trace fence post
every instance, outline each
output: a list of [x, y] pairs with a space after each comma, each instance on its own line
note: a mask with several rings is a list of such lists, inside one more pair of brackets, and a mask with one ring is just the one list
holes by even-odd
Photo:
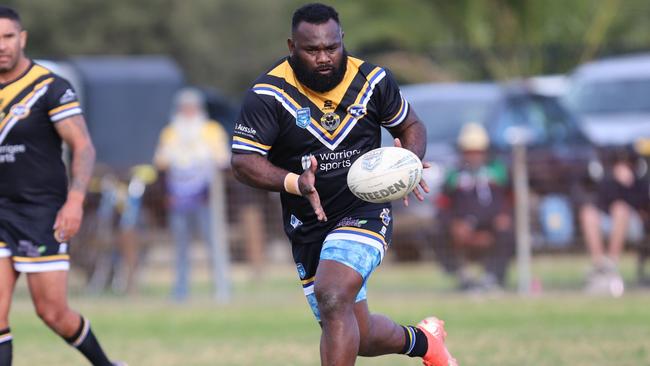
[[527, 155], [526, 141], [528, 140], [529, 132], [524, 128], [517, 128], [510, 131], [509, 138], [512, 146], [513, 156], [513, 171], [515, 207], [515, 223], [516, 245], [518, 280], [518, 294], [526, 296], [531, 294], [531, 250], [530, 217], [529, 187], [526, 155]]
[[218, 302], [223, 303], [229, 302], [231, 298], [230, 267], [230, 258], [228, 238], [227, 212], [226, 207], [227, 202], [225, 190], [225, 178], [222, 169], [216, 169], [210, 189], [210, 203], [211, 223], [210, 227], [212, 239], [211, 250], [213, 283], [214, 287], [215, 298]]

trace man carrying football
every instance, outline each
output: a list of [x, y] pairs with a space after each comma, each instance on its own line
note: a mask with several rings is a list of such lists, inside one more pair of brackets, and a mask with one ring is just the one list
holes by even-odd
[[[366, 299], [366, 281], [381, 261], [391, 241], [392, 219], [390, 203], [369, 203], [356, 198], [347, 187], [346, 177], [351, 163], [361, 155], [380, 146], [381, 127], [387, 128], [394, 137], [396, 146], [412, 150], [421, 160], [425, 151], [426, 129], [400, 94], [399, 87], [387, 70], [348, 55], [343, 44], [343, 35], [337, 13], [333, 8], [320, 4], [310, 4], [297, 9], [293, 16], [291, 37], [288, 41], [289, 56], [279, 61], [267, 72], [258, 78], [246, 96], [234, 129], [232, 165], [237, 178], [248, 185], [281, 193], [285, 231], [291, 241], [293, 255], [307, 300], [322, 328], [320, 347], [322, 365], [354, 365], [357, 356], [375, 356], [399, 353], [422, 358], [426, 366], [452, 366], [457, 364], [444, 345], [445, 332], [442, 321], [432, 317], [415, 326], [401, 326], [381, 314], [370, 314]], [[422, 201], [422, 194], [417, 187], [412, 193]], [[419, 182], [423, 192], [429, 192], [424, 182]]]

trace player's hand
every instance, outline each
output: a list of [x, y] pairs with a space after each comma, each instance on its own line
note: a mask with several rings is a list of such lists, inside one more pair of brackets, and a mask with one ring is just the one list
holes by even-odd
[[317, 168], [317, 161], [314, 156], [310, 156], [310, 162], [309, 167], [299, 176], [298, 183], [301, 194], [309, 201], [317, 217], [318, 221], [326, 222], [327, 218], [321, 204], [319, 195], [315, 187], [315, 175]]
[[79, 230], [81, 224], [83, 213], [83, 198], [69, 197], [57, 214], [53, 228], [55, 239], [60, 242], [65, 242], [72, 238]]
[[[409, 205], [409, 195], [412, 194], [416, 197], [416, 199], [420, 201], [424, 201], [424, 196], [422, 192], [429, 194], [430, 190], [427, 184], [422, 177], [418, 185], [421, 187], [416, 186], [411, 193], [403, 198], [404, 205], [407, 206]], [[397, 147], [402, 148], [401, 142], [399, 138], [394, 138], [394, 146]], [[423, 169], [430, 168], [432, 164], [422, 161]], [[420, 188], [423, 189], [421, 193]]]

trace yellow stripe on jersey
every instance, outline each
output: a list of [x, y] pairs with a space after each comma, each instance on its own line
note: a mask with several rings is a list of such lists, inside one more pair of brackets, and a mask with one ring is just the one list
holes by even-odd
[[312, 277], [301, 281], [301, 282], [303, 285], [307, 285], [313, 283], [315, 279], [315, 276]]
[[2, 241], [0, 241], [0, 248], [2, 248], [7, 247], [7, 243]]
[[[368, 76], [366, 81], [364, 85], [359, 92], [356, 99], [354, 104], [359, 104], [363, 96], [368, 92], [371, 87], [369, 81], [378, 73], [383, 70], [377, 66]], [[339, 127], [334, 131], [330, 134], [335, 138], [340, 132], [340, 131], [344, 129], [352, 118], [352, 116], [348, 113], [344, 118]], [[319, 124], [318, 126], [322, 131], [326, 132]]]
[[378, 233], [365, 229], [354, 227], [346, 226], [342, 226], [332, 231], [332, 232], [343, 231], [348, 231], [357, 232], [361, 234], [368, 235], [374, 238], [375, 238], [381, 242], [385, 245], [386, 244], [385, 239], [385, 238]]
[[51, 110], [47, 113], [51, 116], [59, 112], [69, 109], [80, 107], [80, 103], [76, 101], [58, 107]]
[[[258, 88], [266, 88], [271, 89], [280, 96], [284, 98], [294, 111], [303, 107], [295, 101], [292, 97], [283, 90], [276, 86], [269, 84], [262, 83], [254, 85], [253, 89]], [[346, 117], [339, 127], [332, 133], [326, 130], [312, 117], [310, 118], [312, 127], [317, 129], [330, 140], [333, 140], [341, 129], [346, 126], [345, 125], [349, 119], [347, 115]]]
[[400, 103], [400, 107], [396, 114], [390, 118], [386, 121], [386, 124], [390, 124], [396, 121], [401, 115], [404, 109], [406, 104], [404, 98], [399, 98], [401, 99]]
[[310, 101], [324, 111], [323, 106], [326, 101], [331, 101], [334, 109], [339, 105], [346, 94], [359, 70], [359, 68], [364, 61], [349, 56], [347, 62], [347, 67], [346, 72], [341, 82], [332, 90], [322, 93], [316, 92], [302, 85], [297, 79], [288, 61], [283, 62], [268, 73], [269, 75], [281, 78], [294, 87], [302, 94], [306, 96]]
[[[33, 90], [17, 103], [13, 105], [24, 104], [30, 100], [32, 96], [41, 89], [46, 86], [50, 84], [54, 79], [55, 78], [49, 78], [45, 80], [36, 85]], [[0, 131], [2, 131], [5, 126], [8, 122], [10, 120], [14, 117], [12, 112], [10, 111], [0, 123]]]
[[[295, 110], [302, 108], [302, 106], [295, 101], [292, 97], [279, 87], [269, 84], [265, 84], [261, 83], [263, 84], [258, 84], [254, 85], [253, 89], [258, 88], [267, 88], [271, 89], [285, 99], [286, 102]], [[326, 130], [313, 118], [310, 118], [312, 127], [316, 128], [320, 131], [329, 139], [334, 139], [335, 135]], [[340, 131], [340, 128], [333, 132]]]
[[360, 104], [365, 94], [370, 91], [370, 90], [373, 86], [369, 83], [377, 74], [383, 71], [380, 67], [375, 67], [368, 75], [364, 84], [356, 98], [354, 104]]
[[266, 150], [270, 150], [271, 148], [271, 146], [270, 145], [266, 145], [256, 142], [252, 140], [237, 136], [234, 136], [232, 140], [237, 141], [252, 145], [260, 148]]
[[[342, 140], [347, 136], [358, 120], [366, 115], [356, 116], [352, 116], [348, 111], [342, 119], [341, 123], [335, 131], [329, 132], [319, 123], [314, 118], [310, 118], [310, 124], [305, 128], [330, 149], [335, 149]], [[279, 102], [293, 115], [296, 116], [297, 111], [303, 107], [286, 91], [280, 87], [267, 83], [261, 83], [253, 86], [252, 90], [258, 94], [273, 96]], [[367, 76], [365, 81], [356, 96], [354, 105], [358, 105], [364, 108], [366, 107], [373, 93], [375, 87], [386, 75], [385, 71], [379, 67], [375, 67]], [[288, 82], [291, 78], [295, 77], [292, 70], [288, 67], [288, 63], [284, 62], [279, 66], [273, 69], [268, 75], [279, 77]], [[298, 84], [296, 92], [303, 96], [308, 96], [300, 92], [306, 89]], [[345, 87], [350, 87], [351, 84]]]
[[70, 256], [66, 254], [63, 254], [59, 255], [55, 255], [39, 257], [20, 257], [14, 256], [13, 258], [14, 262], [25, 263], [35, 263], [55, 261], [65, 261], [69, 260]]
[[28, 72], [19, 79], [4, 87], [0, 92], [0, 111], [5, 109], [21, 92], [39, 78], [43, 76], [52, 73], [47, 69], [35, 63]]

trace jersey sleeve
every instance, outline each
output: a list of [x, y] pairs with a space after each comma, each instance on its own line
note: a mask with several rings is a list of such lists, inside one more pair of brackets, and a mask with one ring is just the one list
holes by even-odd
[[52, 122], [57, 122], [72, 116], [82, 114], [82, 110], [76, 93], [70, 83], [66, 80], [59, 77], [55, 77], [47, 92], [46, 97], [47, 109], [49, 117]]
[[378, 101], [380, 122], [383, 127], [390, 128], [395, 127], [404, 121], [408, 113], [409, 105], [407, 101], [403, 98], [398, 85], [390, 72], [386, 69], [386, 75], [379, 84], [379, 93], [377, 93]]
[[252, 91], [249, 91], [244, 100], [239, 116], [234, 125], [232, 147], [232, 153], [256, 153], [266, 156], [271, 149], [279, 131], [277, 111], [274, 101], [270, 98], [256, 94]]

